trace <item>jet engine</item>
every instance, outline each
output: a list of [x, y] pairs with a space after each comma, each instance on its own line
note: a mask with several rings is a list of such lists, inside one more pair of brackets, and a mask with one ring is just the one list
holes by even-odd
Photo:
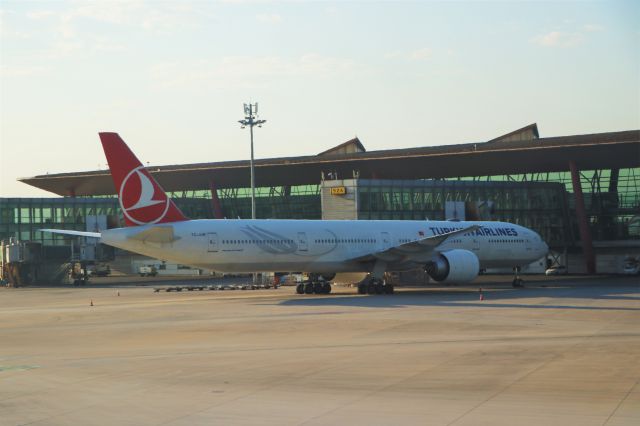
[[426, 265], [425, 269], [429, 276], [438, 282], [447, 283], [467, 283], [472, 281], [478, 276], [480, 268], [478, 257], [471, 251], [460, 249], [455, 249], [440, 253], [436, 256]]

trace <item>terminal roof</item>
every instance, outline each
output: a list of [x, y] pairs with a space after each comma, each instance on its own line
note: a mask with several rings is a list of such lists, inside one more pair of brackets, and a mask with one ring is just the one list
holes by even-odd
[[[357, 138], [337, 147], [349, 144], [358, 146], [357, 152], [326, 151], [318, 155], [261, 159], [256, 160], [256, 186], [277, 186], [317, 184], [330, 173], [332, 177], [348, 179], [353, 177], [387, 179], [424, 179], [566, 171], [570, 160], [574, 160], [581, 170], [640, 167], [640, 130], [625, 131], [521, 140], [521, 136], [514, 139], [513, 134], [522, 135], [522, 131], [538, 134], [535, 124], [487, 142], [373, 151], [366, 152]], [[198, 190], [211, 188], [212, 181], [218, 188], [248, 187], [250, 180], [249, 160], [176, 165], [152, 166], [148, 169], [166, 191]], [[108, 195], [116, 193], [108, 170], [40, 175], [19, 180], [24, 183], [63, 196]]]

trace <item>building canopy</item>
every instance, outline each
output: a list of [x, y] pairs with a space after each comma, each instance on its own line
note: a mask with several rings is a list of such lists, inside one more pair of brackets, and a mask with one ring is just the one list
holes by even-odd
[[[316, 184], [329, 175], [334, 178], [427, 179], [568, 171], [570, 160], [574, 160], [580, 170], [630, 168], [640, 166], [640, 130], [543, 138], [539, 138], [537, 126], [533, 124], [487, 142], [373, 151], [367, 151], [358, 139], [353, 139], [317, 155], [261, 159], [256, 160], [256, 187]], [[152, 166], [148, 169], [166, 191], [201, 190], [211, 188], [213, 184], [218, 188], [248, 187], [250, 180], [249, 160], [177, 165]], [[83, 196], [110, 195], [116, 193], [108, 170], [40, 175], [19, 180], [29, 185], [63, 196]]]

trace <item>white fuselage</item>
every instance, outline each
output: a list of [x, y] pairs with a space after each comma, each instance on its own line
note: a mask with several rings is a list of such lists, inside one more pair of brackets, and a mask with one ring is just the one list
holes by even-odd
[[[540, 236], [530, 229], [504, 222], [403, 221], [303, 220], [191, 220], [167, 224], [113, 229], [102, 232], [101, 242], [110, 245], [156, 258], [223, 272], [245, 272], [268, 271], [280, 272], [295, 271], [319, 273], [350, 272], [370, 272], [372, 263], [353, 260], [403, 244], [475, 225], [483, 226], [479, 230], [452, 236], [430, 252], [406, 261], [397, 261], [387, 265], [385, 270], [405, 270], [423, 265], [435, 254], [455, 249], [472, 251], [478, 257], [481, 268], [523, 266], [543, 257], [549, 249]], [[173, 228], [173, 241], [163, 243], [137, 240], [129, 238], [147, 227], [169, 226]]]

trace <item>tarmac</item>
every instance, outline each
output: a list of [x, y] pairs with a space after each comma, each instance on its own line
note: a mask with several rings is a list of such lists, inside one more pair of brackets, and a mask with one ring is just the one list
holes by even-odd
[[395, 295], [357, 295], [354, 288], [335, 288], [331, 295], [297, 295], [293, 287], [264, 290], [153, 292], [154, 282], [136, 279], [132, 284], [108, 278], [84, 288], [58, 287], [0, 289], [0, 425], [493, 425], [640, 425], [640, 280], [636, 277], [525, 277], [525, 289], [510, 288], [510, 277], [484, 276], [472, 285], [451, 287], [398, 288]]

